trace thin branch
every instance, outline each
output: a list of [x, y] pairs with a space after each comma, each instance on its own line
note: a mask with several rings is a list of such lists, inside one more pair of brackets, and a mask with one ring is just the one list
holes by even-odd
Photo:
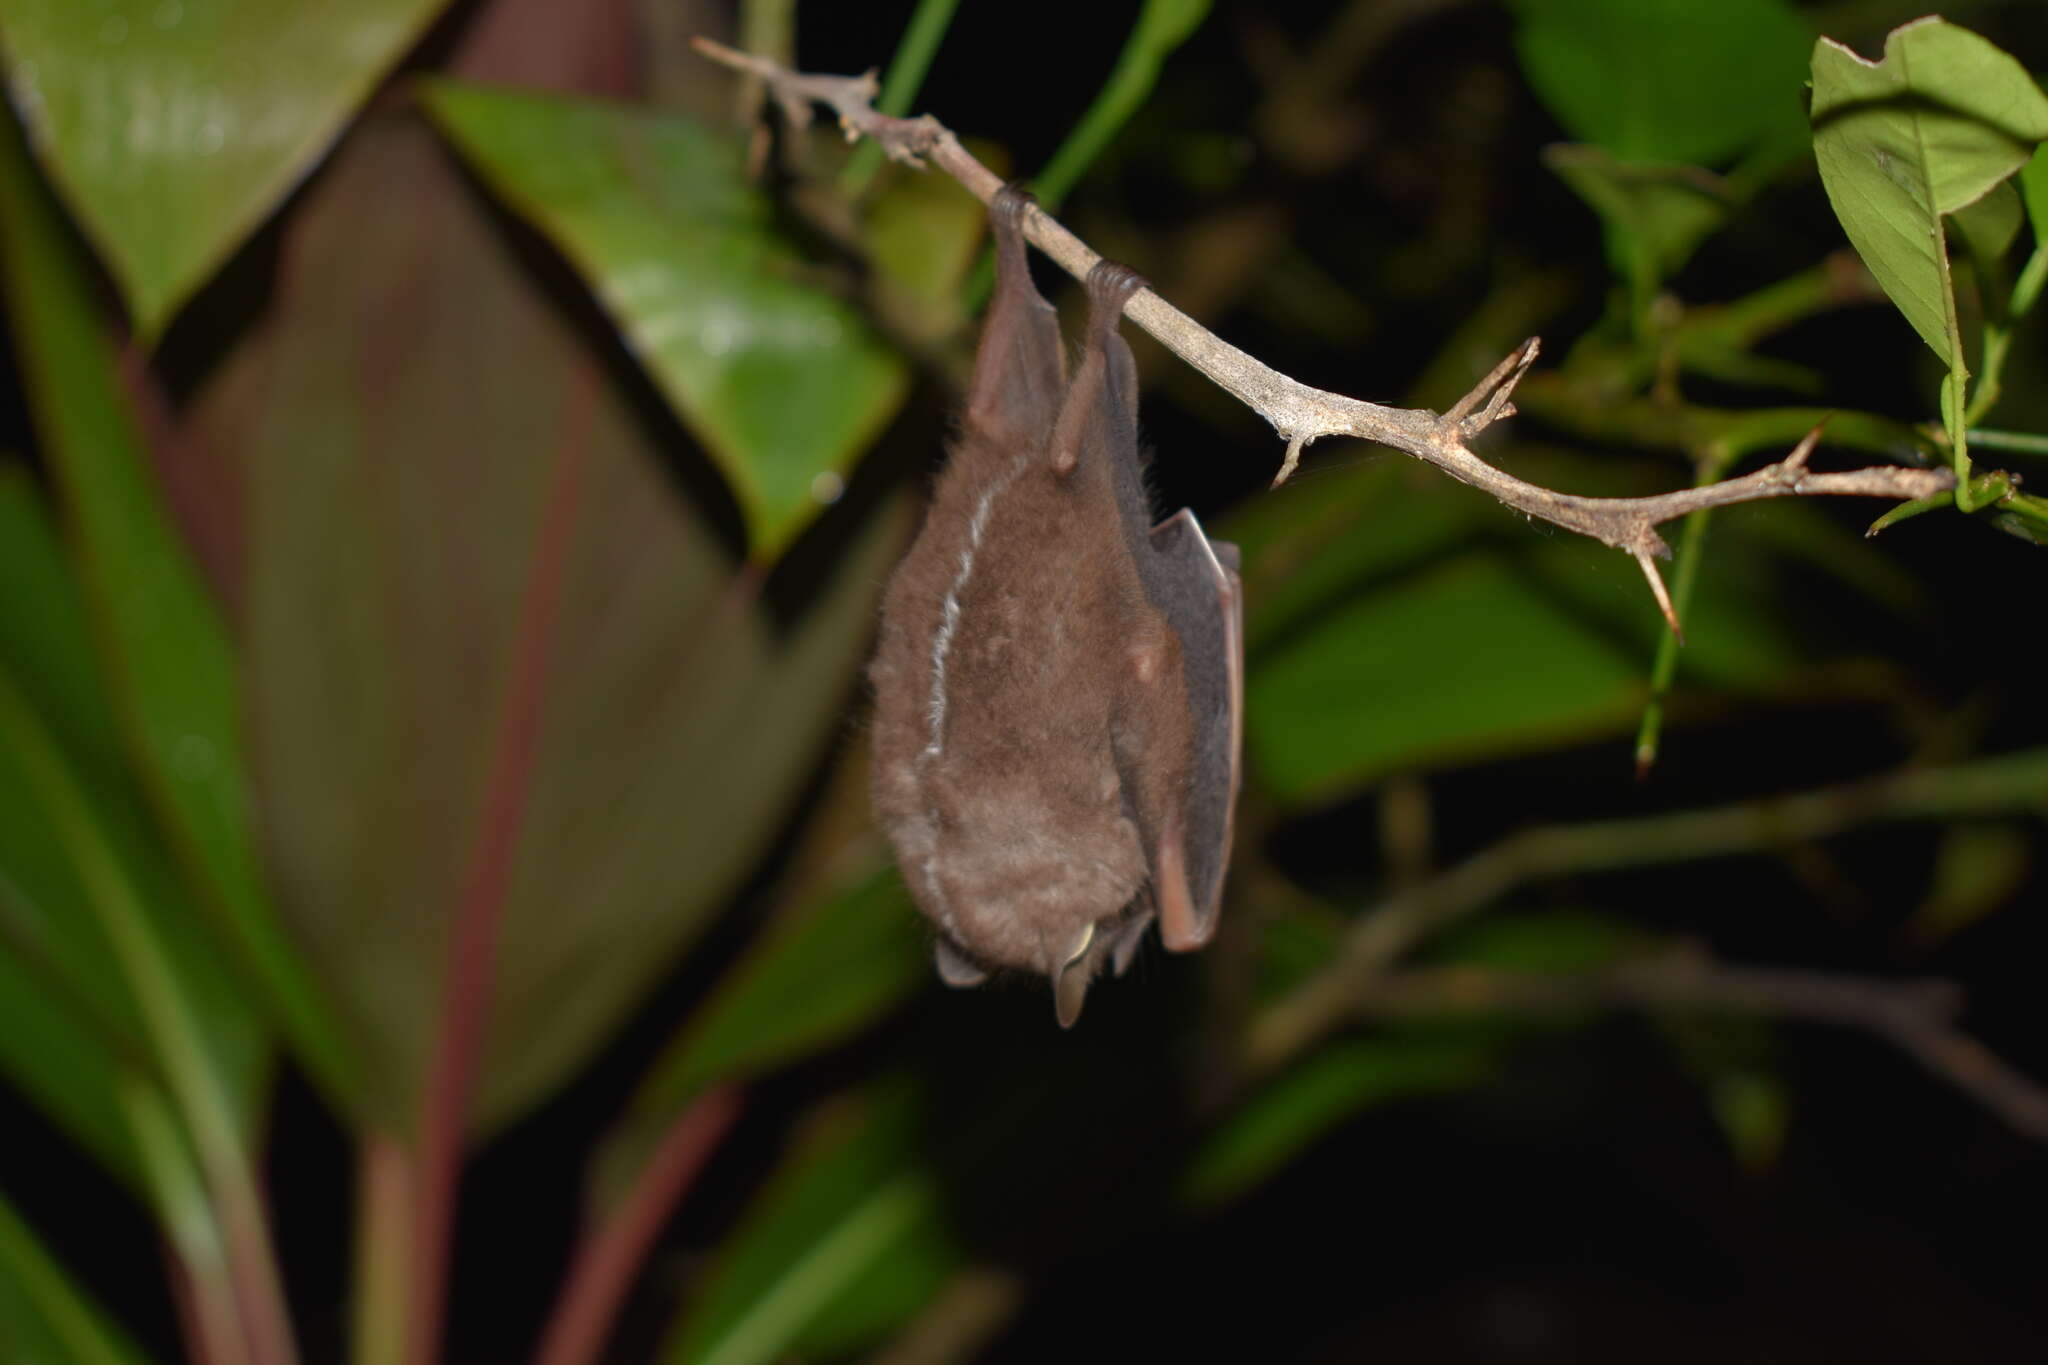
[[2020, 1134], [2048, 1142], [2048, 1089], [2005, 1063], [1954, 1023], [1963, 999], [1954, 984], [1938, 980], [1885, 980], [1816, 971], [1738, 966], [1719, 962], [1698, 949], [1681, 949], [1583, 974], [1517, 972], [1465, 965], [1400, 970], [1382, 979], [1358, 1010], [1375, 1017], [1481, 1012], [1552, 1013], [1599, 1007], [1668, 1011], [1755, 1014], [1864, 1030], [1902, 1049], [1936, 1076], [1982, 1104]]
[[1401, 956], [1437, 932], [1501, 899], [1518, 886], [1549, 876], [1666, 863], [1780, 848], [1879, 821], [1940, 818], [1989, 811], [2048, 810], [2048, 749], [2035, 749], [1940, 769], [1922, 770], [1746, 804], [1637, 819], [1532, 828], [1509, 837], [1432, 879], [1402, 889], [1356, 919], [1325, 966], [1266, 1009], [1247, 1032], [1245, 1062], [1253, 1075], [1274, 1071], [1359, 1012]]
[[[1446, 413], [1389, 407], [1317, 389], [1285, 376], [1211, 333], [1149, 289], [1139, 289], [1126, 304], [1125, 314], [1169, 349], [1264, 418], [1297, 457], [1300, 447], [1326, 436], [1346, 436], [1382, 444], [1426, 461], [1527, 515], [1587, 536], [1632, 555], [1658, 586], [1653, 560], [1670, 557], [1656, 526], [1702, 508], [1787, 496], [1837, 494], [1918, 500], [1953, 486], [1947, 470], [1879, 466], [1845, 473], [1811, 473], [1790, 458], [1738, 479], [1649, 498], [1597, 498], [1560, 493], [1516, 479], [1479, 459], [1467, 444], [1496, 421], [1514, 414], [1513, 390], [1538, 354], [1538, 339], [1528, 339]], [[891, 159], [910, 166], [934, 165], [987, 203], [1004, 181], [965, 150], [953, 133], [930, 116], [896, 119], [873, 109], [877, 86], [873, 72], [855, 78], [794, 73], [776, 63], [698, 37], [693, 44], [705, 57], [765, 81], [787, 118], [802, 127], [811, 103], [830, 107], [849, 140], [871, 137]], [[1034, 206], [1023, 216], [1026, 236], [1068, 273], [1081, 280], [1101, 257], [1055, 220]]]

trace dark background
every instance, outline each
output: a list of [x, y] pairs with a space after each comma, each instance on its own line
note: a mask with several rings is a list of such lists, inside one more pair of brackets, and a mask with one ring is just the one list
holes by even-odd
[[[1084, 1029], [1057, 1036], [1036, 993], [925, 997], [874, 1036], [765, 1085], [660, 1252], [614, 1356], [642, 1360], [685, 1282], [775, 1157], [787, 1125], [820, 1095], [888, 1060], [909, 1059], [933, 1081], [929, 1137], [970, 1247], [1032, 1275], [1029, 1301], [982, 1358], [1008, 1362], [1102, 1358], [1521, 1361], [2023, 1361], [2041, 1359], [2048, 1154], [1877, 1038], [1803, 1025], [1770, 1029], [1761, 1045], [1794, 1104], [1782, 1153], [1745, 1168], [1659, 1027], [1632, 1016], [1529, 1034], [1494, 1080], [1459, 1094], [1368, 1109], [1234, 1208], [1189, 1222], [1159, 1212], [1173, 1142], [1196, 1122], [1199, 972], [1157, 959], [1092, 1002]], [[1341, 95], [1352, 148], [1320, 163], [1255, 136], [1252, 112], [1332, 6], [1223, 0], [1062, 215], [1087, 239], [1129, 253], [1165, 290], [1202, 272], [1178, 255], [1197, 220], [1266, 205], [1277, 224], [1260, 250], [1312, 259], [1357, 317], [1346, 345], [1289, 325], [1260, 269], [1204, 322], [1297, 378], [1370, 398], [1396, 398], [1502, 275], [1545, 269], [1573, 283], [1544, 332], [1557, 354], [1601, 313], [1606, 271], [1595, 220], [1538, 160], [1560, 133], [1519, 77], [1509, 16], [1492, 3], [1419, 4]], [[2021, 1069], [2047, 1076], [2038, 967], [2048, 949], [2041, 861], [2008, 908], [1927, 951], [1903, 933], [1929, 882], [1936, 831], [1908, 826], [1830, 840], [1820, 870], [1754, 857], [1538, 887], [1529, 903], [1604, 908], [1708, 945], [1728, 960], [1955, 979], [1967, 990], [1969, 1029]], [[1911, 751], [1891, 708], [1866, 702], [1732, 713], [1676, 732], [1651, 782], [1632, 781], [1626, 738], [1430, 773], [1437, 851], [1448, 862], [1530, 822], [1681, 809], [1852, 778], [1893, 766]], [[539, 1323], [575, 1226], [578, 1163], [688, 1003], [744, 941], [738, 925], [696, 951], [593, 1072], [484, 1152], [465, 1188], [454, 1315], [464, 1360], [515, 1359]], [[1956, 517], [1928, 517], [1882, 542], [1943, 606], [1915, 630], [1883, 639], [1937, 712], [1972, 715], [1984, 750], [2041, 743], [2039, 551]], [[1019, 169], [1042, 165], [1109, 71], [1136, 4], [1019, 6], [964, 4], [918, 103], [960, 132], [1003, 145]], [[63, 1253], [166, 1358], [175, 1340], [148, 1225], [30, 1110], [0, 1094], [10, 1168], [40, 1175], [15, 1193]], [[308, 1337], [339, 1339], [349, 1231], [347, 1141], [298, 1081], [286, 1081], [274, 1127], [281, 1242]], [[1160, 498], [1214, 520], [1269, 479], [1280, 446], [1141, 341]], [[1895, 315], [1865, 308], [1804, 324], [1773, 349], [1825, 371], [1830, 401], [1923, 421], [1932, 409], [1926, 359]], [[1689, 300], [1737, 296], [1841, 246], [1840, 231], [1810, 170], [1765, 194], [1674, 283]], [[1356, 906], [1380, 880], [1369, 794], [1283, 822], [1263, 852], [1301, 884]], [[811, 70], [848, 72], [886, 63], [910, 3], [800, 5], [798, 57]], [[872, 478], [918, 478], [946, 397], [930, 380], [887, 438]], [[1948, 11], [2038, 68], [2048, 63], [2048, 26], [2036, 5], [1961, 5]], [[1869, 51], [1912, 7], [1872, 3], [1817, 6], [1816, 23]], [[2038, 348], [2021, 348], [2000, 425], [2048, 430]], [[1306, 470], [1399, 458], [1351, 445], [1313, 451]], [[1837, 623], [1845, 605], [1819, 586], [1784, 609]], [[1224, 166], [1211, 183], [1177, 168], [1204, 158]], [[1868, 520], [1861, 505], [1828, 509], [1848, 527]], [[231, 316], [232, 275], [209, 298]]]

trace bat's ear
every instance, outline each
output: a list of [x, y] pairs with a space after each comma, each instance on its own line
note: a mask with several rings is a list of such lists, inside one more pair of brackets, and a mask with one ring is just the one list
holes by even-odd
[[947, 938], [942, 936], [935, 939], [933, 951], [934, 962], [938, 975], [947, 986], [957, 989], [972, 988], [983, 984], [988, 980], [989, 972], [973, 961]]
[[996, 287], [984, 324], [968, 398], [967, 430], [1003, 444], [1039, 442], [1060, 406], [1064, 385], [1065, 356], [1055, 311], [1037, 291], [1030, 274], [1023, 222], [1034, 201], [1018, 184], [1003, 186], [989, 205], [996, 250]]
[[1080, 1016], [1092, 978], [1093, 962], [1090, 951], [1096, 935], [1096, 927], [1091, 923], [1081, 934], [1054, 978], [1056, 1019], [1063, 1029], [1071, 1028]]

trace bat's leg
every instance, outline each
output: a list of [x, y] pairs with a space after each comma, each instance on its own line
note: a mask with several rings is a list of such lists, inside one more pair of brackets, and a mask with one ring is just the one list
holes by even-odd
[[986, 437], [997, 449], [1039, 442], [1060, 406], [1065, 360], [1056, 314], [1034, 286], [1029, 267], [1022, 220], [1034, 201], [1017, 185], [1006, 185], [989, 205], [997, 258], [995, 294], [985, 319], [968, 397], [966, 423], [970, 434]]
[[1086, 280], [1089, 307], [1081, 360], [1068, 388], [1054, 430], [1050, 451], [1053, 471], [1064, 478], [1078, 466], [1084, 452], [1096, 452], [1120, 463], [1128, 456], [1131, 477], [1136, 478], [1136, 383], [1134, 363], [1118, 329], [1125, 303], [1144, 284], [1143, 279], [1127, 266], [1105, 260], [1097, 263]]

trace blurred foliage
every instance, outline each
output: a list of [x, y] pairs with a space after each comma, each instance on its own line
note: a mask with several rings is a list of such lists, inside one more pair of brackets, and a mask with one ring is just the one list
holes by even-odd
[[[567, 1271], [544, 1365], [612, 1358], [718, 1363], [969, 1354], [1033, 1298], [961, 1286], [1049, 1283], [1134, 1241], [1193, 1239], [1391, 1116], [1516, 1102], [1512, 1078], [1533, 1048], [1587, 1046], [1616, 1004], [1657, 1015], [1656, 1041], [1735, 1168], [1766, 1180], [1798, 1140], [1804, 1093], [1754, 999], [1616, 1000], [1606, 975], [1739, 923], [1733, 954], [1778, 953], [1786, 908], [1823, 904], [1911, 971], [2037, 915], [2048, 766], [2035, 672], [1971, 670], [2022, 635], [2048, 504], [2023, 487], [2048, 429], [2032, 315], [2048, 271], [2048, 28], [1998, 13], [1998, 39], [1884, 6], [1798, 8], [1784, 0], [1521, 0], [1282, 7], [1161, 0], [997, 40], [951, 0], [900, 5], [901, 35], [834, 7], [759, 3], [690, 13], [851, 71], [889, 59], [888, 108], [930, 109], [1174, 299], [1284, 368], [1443, 407], [1535, 327], [1555, 340], [1487, 459], [1548, 488], [1622, 497], [1723, 478], [1831, 416], [1824, 459], [1951, 461], [1964, 488], [1881, 522], [1957, 507], [1872, 543], [1838, 510], [1787, 501], [1688, 521], [1671, 581], [1690, 639], [1681, 653], [1622, 555], [1527, 523], [1412, 462], [1320, 449], [1288, 487], [1229, 506], [1280, 452], [1184, 370], [1144, 353], [1164, 492], [1192, 502], [1245, 553], [1248, 771], [1227, 929], [1202, 963], [1141, 964], [1076, 1036], [1053, 1038], [1039, 998], [935, 997], [919, 923], [866, 818], [859, 670], [879, 594], [971, 348], [983, 211], [960, 187], [783, 123], [634, 4], [0, 0], [0, 56], [16, 113], [0, 136], [0, 256], [12, 383], [28, 410], [0, 469], [0, 1081], [160, 1230], [192, 1359], [286, 1361], [294, 1306], [311, 1360], [438, 1359], [437, 1242], [458, 1172], [435, 1159], [582, 1115], [579, 1141], [530, 1183], [582, 1169], [575, 1226], [493, 1242], [457, 1221], [456, 1260]], [[73, 1268], [65, 1194], [9, 1153], [0, 1183], [0, 1358], [124, 1363], [174, 1349], [125, 1317], [150, 1296]], [[360, 1153], [358, 1281], [285, 1294], [260, 1191], [307, 1123], [274, 1124], [280, 1074], [300, 1076]], [[751, 1106], [679, 1223], [693, 1115], [736, 1087]], [[459, 1294], [453, 1356], [501, 1359], [535, 1323]], [[1100, 80], [1056, 111], [1018, 76], [1060, 61]], [[1749, 858], [1753, 906], [1703, 890], [1702, 860]], [[1918, 822], [1912, 839], [1843, 852], [1856, 830]], [[1182, 1289], [1173, 1261], [1123, 1273]]]

